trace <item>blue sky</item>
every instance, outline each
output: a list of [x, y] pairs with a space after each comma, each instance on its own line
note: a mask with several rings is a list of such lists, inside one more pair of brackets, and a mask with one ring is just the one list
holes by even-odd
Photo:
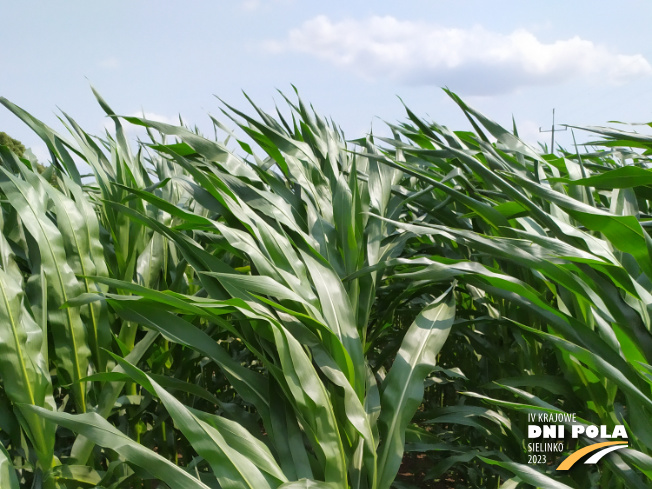
[[[500, 123], [510, 125], [513, 114], [523, 138], [531, 142], [550, 137], [537, 131], [540, 126], [550, 127], [552, 107], [556, 108], [557, 123], [605, 125], [607, 121], [652, 122], [652, 3], [644, 0], [602, 1], [457, 1], [419, 0], [359, 2], [301, 2], [297, 0], [242, 0], [132, 1], [92, 2], [76, 0], [53, 2], [27, 0], [3, 5], [3, 24], [0, 34], [0, 93], [57, 129], [59, 108], [77, 120], [88, 132], [101, 134], [106, 121], [89, 88], [92, 83], [119, 114], [131, 115], [144, 111], [152, 117], [172, 121], [178, 116], [210, 133], [209, 113], [221, 118], [219, 97], [241, 109], [247, 108], [243, 90], [261, 107], [270, 111], [280, 99], [277, 89], [291, 94], [291, 83], [297, 86], [304, 100], [313, 104], [319, 113], [333, 118], [351, 139], [364, 135], [373, 123], [374, 132], [383, 132], [383, 120], [395, 122], [406, 118], [399, 96], [415, 113], [457, 130], [467, 128], [463, 116], [439, 88], [446, 85], [469, 103]], [[0, 129], [30, 145], [40, 158], [46, 154], [38, 139], [4, 107], [0, 111]], [[557, 140], [570, 146], [569, 133], [560, 133]]]

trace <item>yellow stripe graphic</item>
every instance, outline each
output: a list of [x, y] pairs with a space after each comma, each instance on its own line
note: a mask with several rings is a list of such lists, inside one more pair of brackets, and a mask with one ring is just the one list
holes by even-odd
[[628, 441], [616, 441], [612, 442], [605, 442], [593, 444], [585, 447], [577, 451], [570, 455], [558, 466], [556, 470], [567, 470], [571, 468], [576, 462], [584, 456], [588, 454], [601, 448], [609, 446], [618, 445], [628, 444]]

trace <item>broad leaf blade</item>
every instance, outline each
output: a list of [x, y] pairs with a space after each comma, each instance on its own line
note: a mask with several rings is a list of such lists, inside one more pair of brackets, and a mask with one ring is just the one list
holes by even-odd
[[397, 473], [403, 457], [405, 434], [405, 429], [422, 401], [424, 388], [424, 379], [435, 367], [438, 354], [447, 338], [455, 316], [455, 300], [452, 287], [422, 311], [411, 325], [403, 340], [400, 350], [382, 386], [381, 411], [379, 422], [382, 444], [379, 448], [379, 488], [389, 488]]

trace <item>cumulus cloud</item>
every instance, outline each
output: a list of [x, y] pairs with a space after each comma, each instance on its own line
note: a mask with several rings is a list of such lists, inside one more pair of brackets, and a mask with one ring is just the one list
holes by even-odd
[[581, 77], [592, 78], [614, 84], [621, 84], [635, 78], [652, 74], [652, 65], [640, 54], [622, 54], [578, 36], [549, 43], [541, 41], [532, 33], [521, 28], [509, 34], [495, 33], [477, 25], [466, 29], [448, 28], [425, 22], [399, 20], [391, 16], [373, 17], [363, 20], [348, 19], [336, 22], [325, 16], [318, 16], [290, 31], [285, 39], [265, 42], [265, 47], [273, 53], [294, 52], [309, 54], [369, 79], [385, 79], [408, 84], [447, 86], [463, 93], [485, 95], [510, 92], [530, 85], [550, 85]]

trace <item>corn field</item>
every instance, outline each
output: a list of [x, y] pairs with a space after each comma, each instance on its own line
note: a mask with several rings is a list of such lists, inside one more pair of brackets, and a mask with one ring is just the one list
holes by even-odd
[[[99, 137], [88, 134], [65, 112], [60, 119], [68, 132], [64, 137], [3, 97], [0, 102], [39, 135], [51, 154], [51, 166], [37, 172], [37, 163], [0, 145], [0, 488], [376, 489], [443, 488], [648, 488], [652, 486], [652, 239], [648, 231], [652, 222], [652, 136], [592, 126], [591, 152], [531, 147], [519, 139], [517, 128], [505, 129], [448, 92], [475, 130], [456, 132], [407, 110], [406, 121], [389, 125], [393, 137], [347, 140], [335, 124], [321, 117], [296, 96], [283, 98], [288, 107], [269, 115], [252, 103], [250, 113], [224, 104], [225, 121], [213, 119], [215, 138], [206, 137], [194, 128], [117, 115], [97, 93], [97, 100], [116, 128]], [[612, 453], [594, 465], [579, 465], [566, 472], [554, 470], [567, 454], [597, 440], [580, 436], [543, 465], [528, 462], [528, 416], [574, 414], [581, 425], [626, 426], [629, 447]], [[150, 139], [134, 149], [125, 132], [126, 125], [144, 126]]]

